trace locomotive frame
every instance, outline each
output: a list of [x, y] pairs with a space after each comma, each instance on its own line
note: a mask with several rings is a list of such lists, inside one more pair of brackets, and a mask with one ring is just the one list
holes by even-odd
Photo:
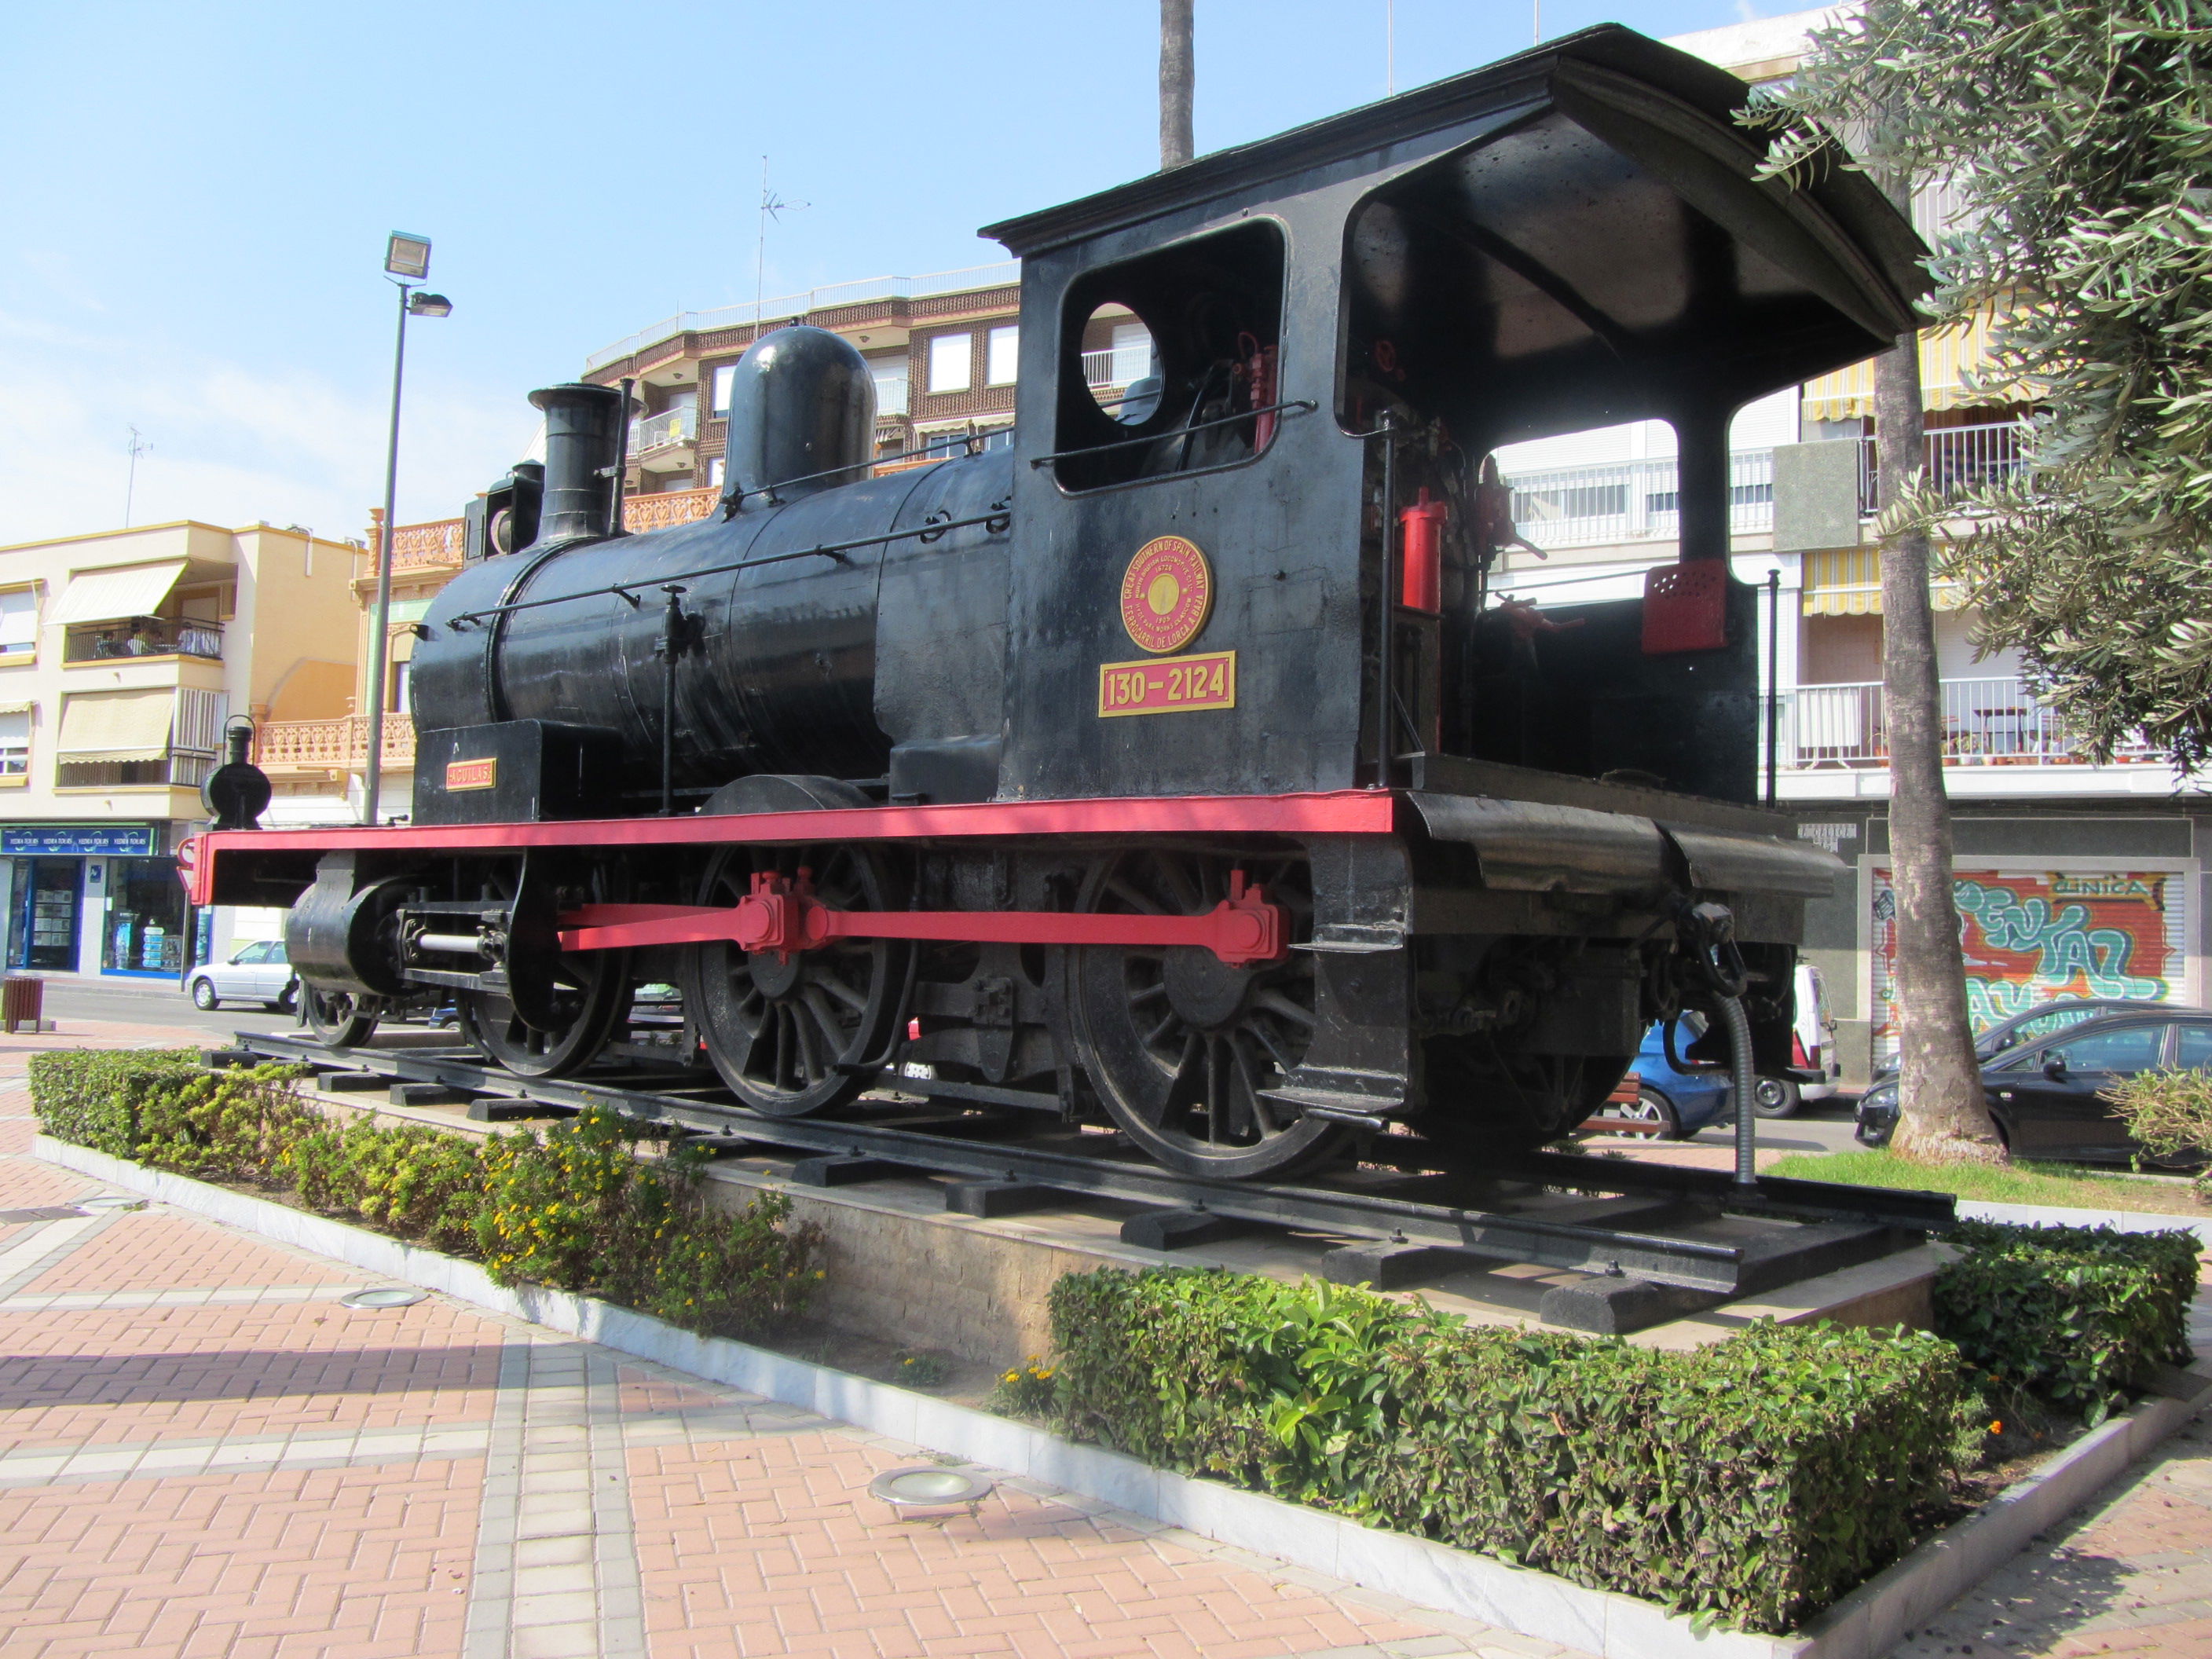
[[[1747, 398], [1882, 349], [1912, 325], [1919, 244], [1870, 184], [1840, 166], [1762, 181], [1733, 76], [1609, 27], [990, 231], [1024, 260], [1018, 423], [1012, 448], [871, 478], [867, 377], [849, 346], [804, 327], [763, 336], [739, 367], [724, 507], [712, 521], [643, 536], [614, 534], [607, 471], [621, 410], [603, 387], [549, 388], [544, 478], [520, 468], [472, 512], [473, 558], [425, 617], [412, 684], [420, 750], [413, 823], [352, 830], [215, 831], [189, 849], [196, 903], [283, 903], [307, 1010], [330, 1041], [358, 1040], [385, 1000], [434, 985], [457, 994], [471, 1042], [523, 1075], [568, 1075], [607, 1051], [641, 980], [684, 988], [680, 1062], [705, 1055], [745, 1106], [782, 1115], [836, 1111], [875, 1085], [1111, 1126], [1173, 1170], [1236, 1177], [1292, 1174], [1403, 1123], [1469, 1155], [1514, 1155], [1569, 1129], [1605, 1099], [1650, 1020], [1693, 1001], [1719, 1014], [1708, 1053], [1785, 1069], [1794, 941], [1840, 866], [1754, 805], [1757, 678], [1753, 594], [1729, 574], [1728, 416]], [[1491, 602], [1490, 571], [1512, 526], [1484, 457], [1513, 439], [1649, 416], [1679, 434], [1680, 557], [1637, 600], [1534, 613]], [[1153, 334], [1157, 371], [1108, 407], [1080, 374], [1083, 325], [1103, 305], [1133, 311]]]

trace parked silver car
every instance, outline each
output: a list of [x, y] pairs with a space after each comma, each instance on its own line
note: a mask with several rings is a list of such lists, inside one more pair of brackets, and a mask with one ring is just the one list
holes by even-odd
[[198, 1009], [213, 1012], [226, 1002], [259, 1002], [274, 1010], [289, 1011], [296, 1000], [299, 983], [289, 962], [283, 940], [257, 941], [240, 947], [227, 962], [206, 964], [193, 969], [186, 978], [185, 988]]

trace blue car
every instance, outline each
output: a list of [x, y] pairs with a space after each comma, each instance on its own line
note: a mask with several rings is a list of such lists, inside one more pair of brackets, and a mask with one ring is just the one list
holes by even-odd
[[[1708, 1126], [1734, 1119], [1733, 1091], [1726, 1070], [1685, 1071], [1670, 1065], [1666, 1054], [1663, 1021], [1649, 1028], [1628, 1074], [1637, 1084], [1637, 1099], [1632, 1105], [1624, 1102], [1607, 1109], [1607, 1119], [1671, 1139], [1686, 1139]], [[1674, 1048], [1678, 1057], [1707, 1029], [1704, 1015], [1689, 1010], [1675, 1019]]]

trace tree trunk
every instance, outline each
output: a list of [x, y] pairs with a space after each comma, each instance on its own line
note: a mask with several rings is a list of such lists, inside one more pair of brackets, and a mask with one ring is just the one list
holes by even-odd
[[1162, 172], [1188, 163], [1194, 155], [1193, 107], [1194, 76], [1193, 36], [1193, 0], [1160, 0], [1159, 130]]
[[[1929, 588], [1930, 550], [1927, 534], [1917, 529], [1882, 543], [1884, 715], [1892, 782], [1890, 818], [1896, 1009], [1899, 1036], [1899, 1121], [1892, 1144], [1898, 1154], [1914, 1162], [1994, 1161], [2003, 1156], [1985, 1106], [1966, 1013], [1964, 964], [1952, 884], [1952, 831], [1942, 771], [1943, 725]], [[1907, 495], [1923, 463], [1923, 437], [1917, 336], [1875, 360], [1875, 400], [1881, 501], [1885, 510]]]

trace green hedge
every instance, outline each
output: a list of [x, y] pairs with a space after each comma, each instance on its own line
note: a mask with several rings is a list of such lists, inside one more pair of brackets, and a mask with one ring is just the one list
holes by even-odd
[[118, 1157], [134, 1157], [139, 1142], [141, 1113], [148, 1099], [173, 1091], [200, 1073], [194, 1053], [189, 1050], [58, 1050], [33, 1054], [27, 1068], [33, 1109], [45, 1134]]
[[1185, 1474], [1216, 1474], [1248, 1486], [1758, 1631], [1784, 1631], [1910, 1548], [1972, 1434], [1956, 1350], [1929, 1333], [1761, 1326], [1717, 1346], [1682, 1354], [1559, 1334], [1473, 1328], [1367, 1293], [1203, 1270], [1109, 1271], [1064, 1277], [1051, 1293], [1059, 1407], [1069, 1431]]
[[2126, 1234], [2106, 1228], [2019, 1226], [1966, 1221], [1944, 1237], [1967, 1254], [1940, 1272], [1933, 1287], [1936, 1331], [1959, 1346], [1969, 1370], [1992, 1387], [2033, 1393], [2094, 1425], [2123, 1402], [2124, 1388], [2142, 1382], [2154, 1364], [2187, 1362], [2187, 1315], [2197, 1288], [2199, 1240], [2191, 1230]]
[[788, 1197], [764, 1192], [735, 1214], [708, 1206], [702, 1177], [706, 1155], [678, 1146], [655, 1162], [635, 1155], [649, 1128], [600, 1106], [544, 1128], [472, 1140], [424, 1125], [381, 1123], [366, 1115], [337, 1123], [298, 1097], [293, 1085], [308, 1068], [275, 1065], [209, 1073], [186, 1051], [75, 1051], [34, 1055], [30, 1065], [34, 1110], [49, 1135], [180, 1173], [289, 1188], [309, 1207], [451, 1252], [479, 1255], [495, 1280], [592, 1292], [699, 1332], [746, 1335], [800, 1313], [823, 1273], [814, 1265], [823, 1238], [818, 1226], [793, 1221]]

